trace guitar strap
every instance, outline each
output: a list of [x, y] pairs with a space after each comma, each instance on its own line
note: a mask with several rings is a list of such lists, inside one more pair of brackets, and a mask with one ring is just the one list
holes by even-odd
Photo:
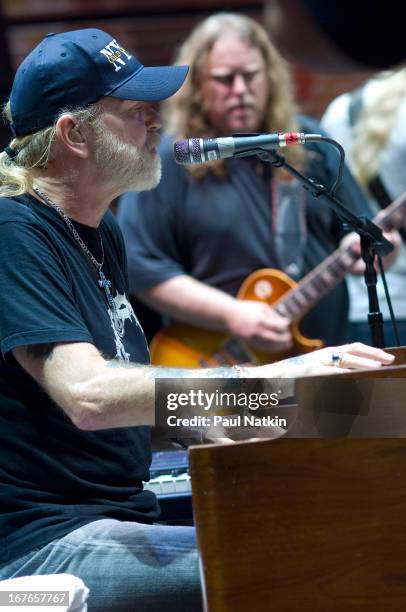
[[275, 252], [278, 259], [278, 268], [297, 280], [303, 275], [304, 261], [304, 251], [307, 235], [305, 212], [306, 205], [305, 190], [296, 178], [283, 180], [274, 172], [271, 179], [271, 194], [273, 234]]

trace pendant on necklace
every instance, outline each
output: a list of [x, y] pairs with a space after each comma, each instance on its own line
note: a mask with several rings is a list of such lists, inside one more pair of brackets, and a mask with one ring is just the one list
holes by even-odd
[[99, 268], [99, 275], [100, 279], [98, 281], [100, 288], [104, 290], [106, 295], [107, 301], [114, 313], [115, 311], [115, 302], [111, 294], [110, 288], [111, 286], [111, 281], [106, 278], [103, 272]]

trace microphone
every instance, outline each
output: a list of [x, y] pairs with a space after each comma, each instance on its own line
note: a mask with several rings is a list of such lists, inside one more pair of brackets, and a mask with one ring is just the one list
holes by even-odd
[[266, 150], [274, 148], [302, 144], [313, 141], [319, 141], [323, 139], [322, 134], [307, 134], [295, 132], [289, 132], [285, 133], [259, 134], [236, 134], [230, 137], [210, 138], [192, 138], [175, 142], [174, 147], [174, 156], [177, 163], [182, 165], [191, 164], [199, 164], [208, 161], [216, 160], [235, 156], [244, 153], [250, 153], [255, 154], [255, 149], [262, 149]]

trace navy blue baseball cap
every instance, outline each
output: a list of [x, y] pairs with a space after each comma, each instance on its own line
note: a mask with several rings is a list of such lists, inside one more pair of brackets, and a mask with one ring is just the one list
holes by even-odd
[[58, 34], [48, 34], [23, 61], [16, 73], [10, 96], [11, 113], [13, 122], [11, 128], [16, 136], [22, 136], [52, 125], [62, 110], [92, 104], [106, 96], [122, 99], [145, 101], [159, 101], [169, 97], [181, 87], [187, 74], [188, 66], [145, 67], [110, 35], [100, 29], [82, 29]]

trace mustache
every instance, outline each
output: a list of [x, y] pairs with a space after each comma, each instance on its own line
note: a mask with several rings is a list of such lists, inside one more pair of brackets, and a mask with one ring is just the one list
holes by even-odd
[[238, 101], [230, 103], [227, 107], [227, 111], [231, 111], [237, 108], [248, 108], [250, 109], [255, 108], [255, 104], [253, 100], [249, 99], [243, 99]]

